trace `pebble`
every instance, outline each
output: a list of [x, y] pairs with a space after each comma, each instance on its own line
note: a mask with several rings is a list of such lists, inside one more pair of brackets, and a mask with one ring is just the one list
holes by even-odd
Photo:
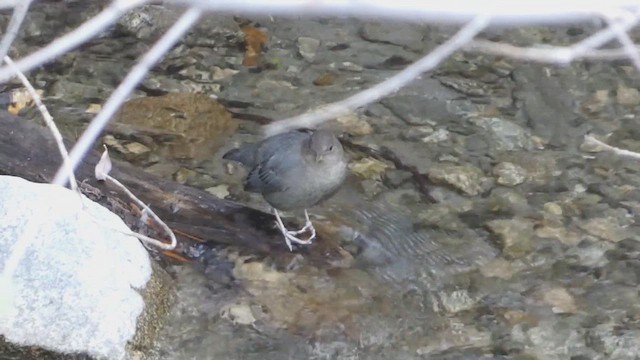
[[533, 227], [533, 223], [529, 220], [517, 218], [511, 219], [499, 219], [490, 221], [486, 224], [491, 231], [498, 236], [498, 241], [504, 255], [510, 258], [517, 258], [522, 257], [533, 251], [534, 247], [532, 238], [534, 234]]
[[447, 184], [461, 191], [469, 196], [476, 196], [482, 192], [482, 184], [484, 180], [484, 174], [480, 169], [471, 165], [456, 165], [443, 163], [433, 164], [428, 174], [430, 180], [439, 183]]
[[314, 38], [306, 37], [299, 37], [297, 40], [297, 44], [298, 52], [306, 61], [311, 62], [314, 60], [318, 49], [320, 45], [320, 40]]
[[526, 181], [527, 175], [526, 170], [520, 166], [509, 162], [503, 162], [496, 165], [493, 170], [493, 174], [497, 177], [497, 182], [502, 185], [509, 186], [515, 186], [521, 184]]

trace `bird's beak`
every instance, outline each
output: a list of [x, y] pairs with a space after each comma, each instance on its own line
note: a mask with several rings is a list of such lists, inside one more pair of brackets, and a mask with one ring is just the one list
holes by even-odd
[[321, 162], [323, 159], [323, 155], [321, 154], [316, 154], [316, 162]]

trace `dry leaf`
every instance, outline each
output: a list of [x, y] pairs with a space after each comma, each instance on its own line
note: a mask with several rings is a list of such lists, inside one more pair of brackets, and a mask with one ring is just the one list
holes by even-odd
[[[7, 110], [13, 115], [17, 115], [20, 111], [26, 107], [33, 105], [33, 100], [31, 96], [26, 88], [22, 88], [14, 90], [11, 94], [11, 103]], [[43, 92], [42, 90], [36, 90], [36, 93], [40, 96], [42, 96]]]
[[268, 42], [268, 38], [265, 32], [259, 29], [249, 25], [246, 25], [241, 28], [245, 35], [245, 56], [243, 62], [243, 66], [248, 67], [256, 67], [259, 63], [261, 59], [262, 52], [264, 45]]
[[107, 177], [112, 168], [112, 164], [110, 158], [108, 154], [108, 150], [106, 146], [104, 146], [104, 151], [100, 159], [95, 168], [95, 176], [97, 180], [104, 181]]

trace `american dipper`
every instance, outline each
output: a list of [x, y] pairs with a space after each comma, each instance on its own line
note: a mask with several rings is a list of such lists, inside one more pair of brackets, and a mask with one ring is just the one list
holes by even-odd
[[[316, 232], [309, 218], [307, 209], [329, 198], [336, 193], [346, 177], [347, 165], [342, 146], [338, 139], [330, 131], [301, 129], [275, 135], [259, 142], [228, 151], [222, 158], [239, 162], [249, 169], [244, 188], [247, 191], [262, 194], [265, 200], [273, 207], [277, 226], [284, 236], [287, 245], [292, 252], [292, 242], [309, 245], [316, 236]], [[290, 231], [286, 229], [277, 210], [287, 211], [304, 208], [306, 222], [302, 230]], [[304, 240], [296, 237], [308, 230], [312, 233]]]

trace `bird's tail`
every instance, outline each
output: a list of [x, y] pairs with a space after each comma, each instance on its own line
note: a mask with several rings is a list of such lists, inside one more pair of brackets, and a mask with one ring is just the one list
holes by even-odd
[[225, 153], [222, 157], [224, 159], [239, 162], [247, 166], [252, 166], [253, 162], [254, 164], [255, 150], [252, 146], [247, 146], [239, 148], [232, 149]]

